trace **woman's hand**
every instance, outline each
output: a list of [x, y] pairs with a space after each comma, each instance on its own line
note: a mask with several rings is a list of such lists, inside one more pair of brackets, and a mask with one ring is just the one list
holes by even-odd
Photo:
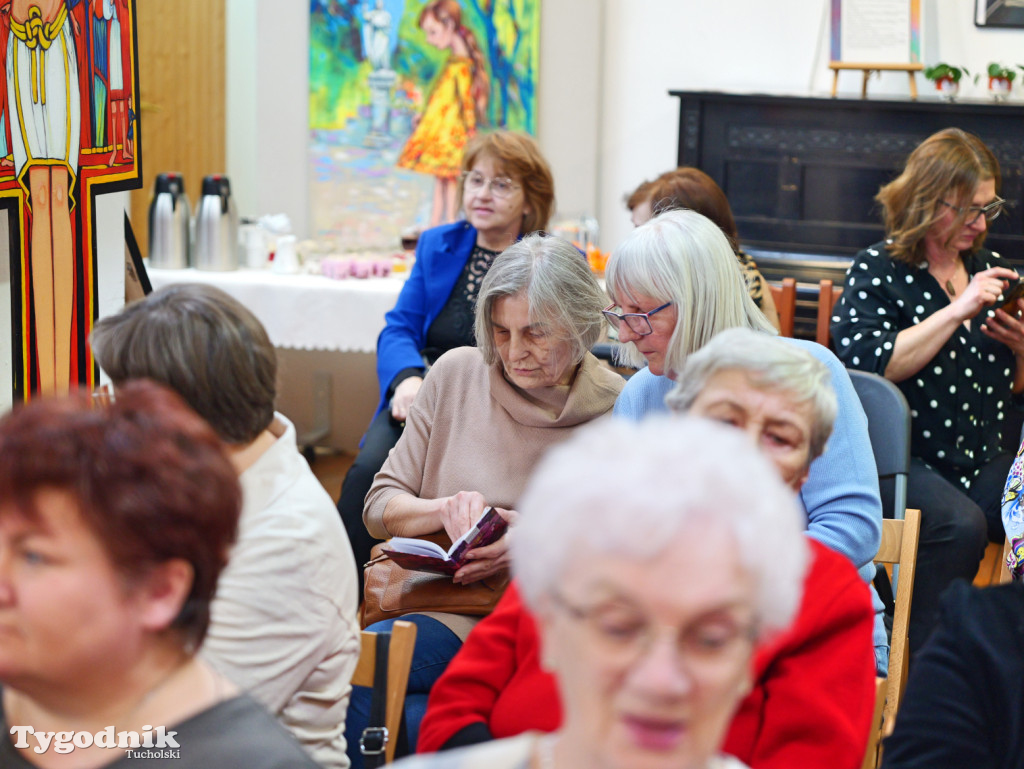
[[1009, 280], [1016, 280], [1019, 276], [1013, 270], [1002, 267], [994, 267], [977, 273], [971, 280], [964, 292], [952, 302], [952, 306], [956, 311], [962, 323], [974, 317], [985, 307], [994, 304], [1007, 286]]
[[461, 491], [456, 494], [443, 500], [439, 516], [442, 525], [449, 538], [454, 542], [469, 530], [482, 515], [486, 505], [486, 501], [483, 495], [478, 492]]
[[401, 422], [407, 419], [409, 409], [414, 401], [416, 395], [423, 383], [423, 377], [413, 376], [403, 380], [395, 389], [391, 402], [391, 414], [394, 419]]
[[[981, 330], [988, 336], [1006, 345], [1019, 357], [1024, 357], [1024, 321], [1000, 309], [995, 312], [994, 316], [981, 326]], [[1017, 299], [1018, 314], [1024, 310], [1024, 299]]]
[[[467, 584], [485, 579], [507, 570], [510, 564], [509, 533], [506, 533], [501, 539], [489, 545], [468, 551], [466, 555], [467, 563], [454, 574], [453, 581], [457, 584]], [[514, 525], [518, 515], [516, 511], [497, 508], [497, 511], [509, 522], [510, 526]]]

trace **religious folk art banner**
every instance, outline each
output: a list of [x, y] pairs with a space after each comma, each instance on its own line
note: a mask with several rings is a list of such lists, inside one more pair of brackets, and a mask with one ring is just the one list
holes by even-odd
[[0, 246], [7, 254], [4, 273], [8, 278], [0, 303], [11, 312], [2, 325], [4, 358], [0, 367], [0, 387], [15, 400], [29, 399], [33, 393], [63, 392], [76, 385], [93, 386], [96, 370], [86, 341], [96, 315], [96, 240], [94, 210], [97, 193], [139, 187], [137, 55], [134, 0], [0, 0], [0, 64], [6, 72], [5, 86], [0, 89], [0, 199], [0, 232], [7, 233]]

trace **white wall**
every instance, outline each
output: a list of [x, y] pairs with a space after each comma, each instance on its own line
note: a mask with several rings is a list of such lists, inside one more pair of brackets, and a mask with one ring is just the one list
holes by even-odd
[[[670, 89], [826, 95], [830, 87], [827, 0], [542, 0], [538, 137], [554, 169], [560, 213], [596, 213], [602, 226], [602, 247], [611, 249], [631, 228], [621, 198], [641, 181], [675, 165], [679, 102], [667, 94]], [[288, 212], [300, 236], [308, 235], [306, 160], [308, 68], [308, 4], [295, 2], [291, 13], [282, 14], [279, 0], [228, 0], [228, 169], [242, 213]], [[981, 72], [994, 59], [1010, 65], [1024, 61], [1024, 30], [977, 29], [973, 23], [974, 0], [922, 0], [923, 58], [927, 65], [942, 60]], [[908, 94], [904, 73], [886, 73], [870, 81], [871, 96]], [[850, 72], [840, 76], [840, 96], [859, 96], [860, 73]], [[985, 96], [985, 82], [965, 88], [964, 96]], [[918, 90], [927, 95], [930, 84], [918, 75]], [[1012, 99], [1020, 102], [1023, 83]]]
[[226, 144], [227, 170], [238, 210], [243, 215], [288, 213], [296, 233], [305, 238], [308, 231], [307, 139], [308, 135], [309, 3], [293, 1], [287, 4], [289, 12], [282, 12], [281, 0], [226, 0], [226, 83]]

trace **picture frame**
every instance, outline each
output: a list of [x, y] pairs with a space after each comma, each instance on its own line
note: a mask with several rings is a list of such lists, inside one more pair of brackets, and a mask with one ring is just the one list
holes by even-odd
[[1024, 0], [975, 0], [975, 26], [981, 28], [1009, 28], [1024, 29]]

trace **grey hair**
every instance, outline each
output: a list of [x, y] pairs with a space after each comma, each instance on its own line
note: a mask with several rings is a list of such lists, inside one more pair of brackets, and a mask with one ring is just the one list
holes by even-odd
[[527, 605], [536, 610], [553, 594], [578, 558], [594, 558], [599, 564], [604, 553], [643, 560], [658, 556], [684, 536], [700, 539], [708, 529], [719, 525], [731, 534], [740, 563], [755, 584], [754, 608], [762, 634], [786, 628], [799, 606], [809, 555], [804, 533], [805, 517], [793, 493], [782, 481], [776, 469], [737, 431], [704, 419], [662, 416], [637, 423], [629, 420], [602, 420], [582, 428], [543, 457], [517, 506], [521, 516], [510, 542], [514, 572]]
[[581, 363], [586, 353], [599, 339], [604, 327], [602, 311], [608, 300], [591, 272], [584, 256], [574, 247], [562, 238], [532, 233], [508, 248], [494, 260], [482, 283], [476, 303], [475, 332], [477, 344], [486, 362], [491, 366], [498, 361], [498, 353], [493, 339], [492, 308], [498, 298], [524, 293], [527, 298], [531, 321], [546, 325], [550, 332], [570, 343], [573, 364]]
[[242, 304], [218, 288], [202, 284], [175, 284], [161, 289], [98, 322], [89, 339], [97, 362], [117, 386], [132, 379], [152, 379], [174, 390], [229, 444], [242, 445], [252, 442], [273, 421], [277, 366], [275, 350], [259, 320]]
[[[733, 250], [720, 228], [707, 218], [693, 211], [681, 209], [662, 213], [632, 231], [613, 252], [607, 265], [606, 286], [610, 300], [621, 306], [627, 299], [634, 304], [637, 295], [649, 297], [658, 303], [673, 302], [677, 308], [678, 320], [665, 354], [665, 374], [673, 378], [682, 368], [688, 355], [703, 347], [717, 333], [728, 328], [742, 327], [773, 334], [777, 333], [750, 297], [748, 288]], [[621, 346], [619, 356], [625, 366], [639, 367], [644, 364], [643, 356], [632, 342]]]
[[823, 453], [837, 414], [837, 401], [828, 367], [809, 352], [789, 342], [746, 329], [736, 328], [721, 332], [701, 349], [688, 357], [675, 387], [666, 397], [665, 402], [675, 412], [687, 412], [712, 377], [724, 371], [739, 371], [744, 373], [756, 388], [787, 395], [797, 404], [810, 403], [812, 415], [808, 464]]

